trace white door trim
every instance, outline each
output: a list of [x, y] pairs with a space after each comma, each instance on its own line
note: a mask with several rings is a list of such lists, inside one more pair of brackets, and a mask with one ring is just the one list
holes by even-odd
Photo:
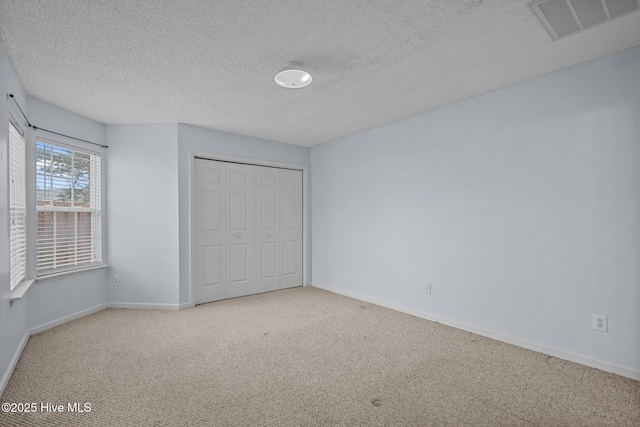
[[266, 160], [219, 154], [194, 150], [190, 152], [189, 210], [189, 244], [190, 252], [188, 256], [189, 260], [189, 266], [190, 300], [188, 307], [195, 307], [195, 267], [194, 259], [195, 249], [194, 228], [195, 220], [194, 216], [195, 190], [195, 158], [226, 162], [241, 163], [250, 165], [272, 167], [302, 171], [302, 178], [303, 182], [302, 191], [303, 210], [302, 214], [303, 218], [303, 242], [302, 246], [303, 254], [302, 266], [303, 272], [303, 286], [310, 286], [310, 279], [308, 272], [310, 247], [308, 246], [309, 238], [309, 221], [308, 214], [310, 209], [309, 202], [309, 183], [308, 166], [304, 165], [279, 162]]

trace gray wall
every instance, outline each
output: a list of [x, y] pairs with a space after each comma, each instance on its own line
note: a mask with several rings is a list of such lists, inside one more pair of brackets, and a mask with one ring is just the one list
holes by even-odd
[[[451, 321], [581, 357], [640, 372], [640, 48], [635, 48], [479, 97], [312, 148], [313, 282], [325, 287]], [[592, 330], [593, 313], [609, 316], [609, 333]], [[425, 283], [432, 283], [432, 295], [424, 294]]]
[[[107, 126], [108, 157], [107, 176], [107, 195], [108, 205], [106, 215], [108, 227], [107, 251], [109, 264], [108, 297], [110, 303], [154, 305], [160, 306], [168, 304], [177, 308], [179, 291], [178, 246], [177, 124], [151, 124], [147, 125], [127, 125]], [[113, 286], [113, 275], [119, 275], [120, 286]]]
[[6, 94], [12, 93], [23, 108], [26, 104], [26, 96], [2, 45], [0, 45], [0, 94], [4, 97], [0, 101], [0, 228], [0, 386], [1, 393], [9, 378], [13, 365], [17, 360], [17, 353], [21, 348], [21, 344], [29, 332], [28, 309], [28, 296], [10, 306], [9, 255], [9, 246], [8, 235], [9, 225], [8, 218], [9, 210], [7, 204], [9, 199], [8, 172], [8, 141], [9, 127], [8, 120], [10, 108], [16, 118], [22, 122], [19, 112], [12, 102], [8, 102], [5, 97]]

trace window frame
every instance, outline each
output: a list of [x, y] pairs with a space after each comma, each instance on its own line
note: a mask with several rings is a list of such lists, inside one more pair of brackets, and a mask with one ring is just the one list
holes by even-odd
[[[103, 189], [104, 177], [104, 151], [93, 149], [77, 144], [62, 141], [58, 138], [52, 139], [36, 135], [34, 143], [35, 153], [34, 159], [35, 165], [34, 175], [35, 185], [35, 210], [36, 218], [34, 222], [35, 228], [35, 251], [34, 261], [37, 281], [64, 275], [92, 270], [106, 267], [104, 255], [104, 193]], [[58, 207], [51, 205], [39, 205], [39, 194], [42, 189], [38, 188], [40, 171], [38, 164], [40, 159], [38, 151], [40, 144], [58, 149], [90, 156], [89, 171], [90, 195], [90, 207]], [[79, 213], [91, 213], [91, 219], [90, 248], [92, 261], [43, 269], [38, 266], [40, 257], [39, 234], [39, 217], [41, 212], [53, 212], [55, 217], [56, 213], [72, 212]], [[78, 243], [77, 234], [73, 244], [77, 247]], [[95, 201], [99, 206], [93, 205]]]

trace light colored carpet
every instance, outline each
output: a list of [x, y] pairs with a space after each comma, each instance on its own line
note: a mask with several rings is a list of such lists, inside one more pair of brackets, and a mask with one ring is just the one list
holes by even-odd
[[[64, 413], [0, 414], [0, 426], [447, 426], [640, 426], [640, 382], [638, 382], [314, 288], [298, 288], [207, 304], [183, 311], [160, 311], [108, 309], [31, 337], [0, 401], [64, 404]], [[68, 413], [67, 402], [91, 403], [90, 413]]]

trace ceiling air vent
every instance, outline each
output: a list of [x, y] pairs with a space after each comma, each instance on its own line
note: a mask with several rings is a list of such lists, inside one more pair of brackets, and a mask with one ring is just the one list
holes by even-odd
[[639, 9], [639, 0], [536, 0], [529, 4], [532, 9], [555, 40], [577, 33], [595, 25], [608, 21]]

